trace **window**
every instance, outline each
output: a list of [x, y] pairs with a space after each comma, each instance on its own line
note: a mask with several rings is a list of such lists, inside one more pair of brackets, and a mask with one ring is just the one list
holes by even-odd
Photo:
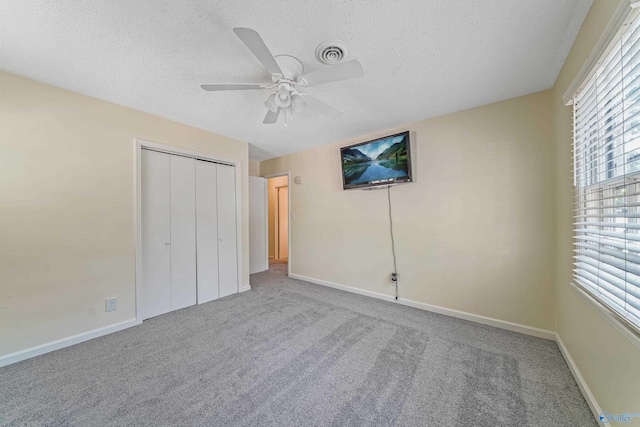
[[575, 197], [574, 224], [574, 277], [577, 284], [636, 328], [640, 330], [640, 20], [635, 12], [630, 16], [593, 71], [573, 97], [574, 119], [574, 175]]

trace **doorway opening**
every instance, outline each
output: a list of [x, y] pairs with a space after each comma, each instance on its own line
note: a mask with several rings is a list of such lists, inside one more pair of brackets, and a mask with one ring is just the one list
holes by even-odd
[[289, 203], [289, 189], [288, 176], [280, 176], [269, 178], [267, 183], [268, 193], [268, 241], [269, 269], [281, 270], [286, 273], [288, 269], [289, 249], [289, 223], [288, 219]]

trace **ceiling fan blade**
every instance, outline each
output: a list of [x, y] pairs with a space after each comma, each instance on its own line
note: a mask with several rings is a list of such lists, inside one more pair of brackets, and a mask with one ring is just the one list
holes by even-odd
[[249, 28], [238, 27], [233, 29], [235, 33], [251, 51], [263, 65], [268, 72], [272, 75], [275, 74], [283, 75], [283, 73], [272, 54], [261, 37], [258, 32]]
[[340, 111], [320, 100], [306, 93], [303, 99], [306, 103], [308, 108], [313, 109], [319, 112], [332, 119], [336, 119], [340, 117], [343, 113]]
[[303, 75], [298, 79], [298, 83], [304, 86], [310, 86], [328, 83], [338, 81], [356, 78], [364, 76], [364, 70], [360, 62], [356, 59], [346, 62], [337, 64]]
[[266, 87], [264, 84], [244, 83], [240, 83], [236, 84], [209, 84], [201, 85], [201, 88], [206, 91], [215, 91], [238, 90], [251, 90], [262, 89]]
[[263, 121], [263, 124], [273, 124], [277, 122], [281, 109], [282, 108], [278, 108], [277, 112], [272, 112], [271, 110], [267, 110], [267, 113]]

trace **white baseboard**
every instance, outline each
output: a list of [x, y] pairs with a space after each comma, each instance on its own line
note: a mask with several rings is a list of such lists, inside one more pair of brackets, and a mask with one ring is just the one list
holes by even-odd
[[559, 334], [556, 334], [556, 341], [562, 355], [578, 385], [593, 414], [598, 421], [599, 419], [599, 415], [603, 412], [583, 377], [582, 376], [578, 368], [561, 338]]
[[402, 298], [398, 298], [397, 302], [393, 296], [338, 284], [318, 279], [294, 274], [290, 274], [289, 277], [295, 279], [325, 286], [353, 293], [371, 297], [387, 301], [394, 302], [407, 306], [466, 320], [499, 328], [534, 336], [550, 340], [555, 340], [556, 336], [555, 332], [548, 330], [538, 328], [493, 318], [452, 309]]
[[79, 343], [138, 325], [143, 322], [136, 319], [132, 319], [123, 322], [86, 332], [23, 350], [0, 357], [0, 367], [6, 366], [24, 360]]
[[330, 282], [305, 276], [294, 274], [289, 274], [290, 278], [304, 281], [329, 287], [353, 293], [357, 294], [371, 297], [388, 301], [394, 301], [394, 297], [389, 295], [379, 293], [371, 291], [364, 290], [359, 288], [351, 287]]
[[[15, 363], [53, 351], [77, 344], [95, 338], [102, 336], [138, 325], [143, 322], [135, 319], [122, 322], [90, 331], [44, 344], [2, 356], [0, 356], [0, 367], [6, 366]], [[251, 290], [251, 285], [245, 285], [240, 288], [239, 293], [245, 292]]]
[[438, 306], [405, 299], [399, 298], [398, 303], [408, 306], [448, 316], [466, 320], [511, 331], [554, 341], [556, 337], [555, 332], [548, 330], [484, 316]]

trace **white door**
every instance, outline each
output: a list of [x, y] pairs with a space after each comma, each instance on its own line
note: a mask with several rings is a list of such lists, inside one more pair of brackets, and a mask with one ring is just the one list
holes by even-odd
[[278, 259], [288, 259], [288, 187], [278, 187], [278, 219], [277, 217], [278, 225]]
[[249, 243], [250, 249], [249, 253], [250, 269], [250, 274], [268, 270], [267, 237], [267, 180], [264, 178], [249, 176]]
[[236, 231], [236, 186], [235, 167], [144, 149], [141, 154], [141, 192], [142, 276], [140, 292], [140, 315], [142, 320], [199, 303], [210, 301], [239, 291], [239, 279]]
[[171, 309], [175, 310], [196, 304], [196, 227], [195, 204], [195, 159], [186, 157], [171, 155], [171, 265]]
[[171, 225], [170, 182], [170, 155], [142, 149], [141, 167], [141, 209], [142, 261], [141, 302], [140, 306], [142, 319], [147, 319], [171, 311], [171, 273], [170, 269], [171, 257]]
[[197, 244], [197, 299], [199, 304], [214, 300], [219, 298], [218, 263], [218, 242], [217, 193], [217, 165], [211, 162], [196, 160], [196, 192]]
[[238, 265], [236, 237], [235, 167], [218, 163], [217, 170], [218, 235], [219, 282], [219, 286], [220, 298], [235, 293], [239, 292], [238, 281]]

